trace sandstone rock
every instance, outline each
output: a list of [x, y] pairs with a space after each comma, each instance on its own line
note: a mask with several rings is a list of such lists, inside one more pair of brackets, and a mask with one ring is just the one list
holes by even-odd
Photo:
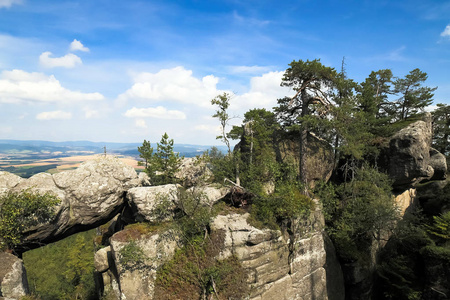
[[175, 177], [180, 180], [183, 184], [183, 186], [190, 187], [197, 185], [201, 185], [207, 182], [210, 182], [213, 176], [212, 172], [208, 168], [206, 163], [202, 161], [195, 157], [191, 158], [184, 158], [178, 172], [176, 172]]
[[[250, 300], [281, 299], [328, 299], [328, 293], [341, 292], [341, 297], [336, 297], [332, 299], [343, 299], [343, 286], [339, 291], [335, 286], [328, 289], [326, 275], [326, 255], [322, 231], [324, 223], [323, 216], [320, 209], [318, 204], [317, 209], [309, 216], [297, 220], [291, 225], [292, 234], [287, 234], [277, 230], [259, 229], [252, 226], [247, 223], [248, 214], [241, 214], [219, 215], [211, 223], [211, 230], [223, 230], [225, 234], [224, 248], [219, 256], [225, 258], [235, 254], [249, 273], [248, 282], [251, 286]], [[336, 269], [333, 273], [341, 276], [340, 269]]]
[[430, 148], [430, 166], [433, 168], [434, 172], [433, 176], [432, 176], [431, 180], [444, 180], [446, 179], [447, 167], [447, 163], [445, 155], [444, 155], [437, 150], [433, 148]]
[[[382, 149], [382, 158], [381, 165], [387, 171], [389, 175], [394, 181], [393, 185], [398, 189], [404, 189], [412, 186], [425, 179], [442, 178], [446, 171], [446, 163], [442, 161], [443, 157], [435, 150], [431, 148], [432, 130], [431, 118], [428, 113], [422, 121], [418, 121], [413, 123], [399, 131], [390, 139], [388, 148]], [[438, 174], [434, 175], [435, 171]]]
[[137, 221], [145, 221], [153, 222], [158, 221], [171, 220], [178, 200], [178, 189], [182, 186], [174, 184], [168, 184], [168, 185], [145, 187], [140, 187], [129, 189], [127, 193], [127, 198], [129, 202], [134, 210], [134, 216]]
[[93, 228], [107, 221], [117, 214], [124, 203], [124, 194], [128, 189], [141, 185], [143, 178], [138, 177], [134, 169], [112, 156], [99, 156], [98, 158], [81, 164], [79, 168], [51, 175], [46, 173], [37, 174], [28, 179], [21, 179], [14, 175], [4, 172], [0, 172], [0, 188], [16, 191], [30, 189], [42, 192], [51, 192], [60, 198], [61, 202], [57, 209], [56, 217], [52, 222], [29, 228], [26, 232], [23, 247], [33, 248], [39, 245], [58, 240], [78, 231]]
[[94, 265], [97, 272], [101, 273], [106, 271], [110, 268], [109, 267], [110, 258], [112, 258], [111, 249], [110, 245], [97, 251], [94, 256]]
[[[319, 181], [328, 181], [332, 174], [334, 167], [334, 153], [333, 148], [329, 143], [310, 133], [307, 138], [308, 140], [306, 158], [307, 182], [312, 188]], [[282, 139], [278, 141], [274, 146], [279, 160], [289, 163], [293, 163], [296, 172], [299, 172], [299, 157], [298, 153], [300, 153], [299, 142], [293, 138], [292, 140]]]
[[121, 299], [133, 300], [148, 299], [153, 299], [155, 281], [156, 277], [156, 270], [166, 262], [172, 258], [180, 243], [180, 239], [175, 231], [171, 230], [161, 231], [163, 232], [152, 233], [145, 235], [133, 240], [137, 246], [143, 251], [145, 259], [141, 262], [137, 262], [141, 266], [137, 268], [129, 268], [121, 264], [121, 251], [131, 240], [125, 238], [126, 234], [119, 232], [111, 238], [111, 248], [114, 261], [116, 265], [119, 276], [119, 284], [121, 295]]
[[0, 297], [4, 297], [11, 300], [18, 299], [24, 296], [28, 293], [28, 284], [25, 270], [23, 264], [22, 260], [11, 254], [7, 253], [0, 253]]
[[229, 188], [212, 184], [210, 185], [205, 185], [192, 187], [188, 189], [187, 190], [188, 193], [197, 193], [201, 194], [201, 204], [211, 207], [216, 203], [222, 199], [228, 194], [229, 190]]
[[9, 190], [19, 184], [23, 179], [20, 177], [14, 174], [12, 174], [8, 172], [0, 171], [0, 196], [4, 193], [8, 192]]

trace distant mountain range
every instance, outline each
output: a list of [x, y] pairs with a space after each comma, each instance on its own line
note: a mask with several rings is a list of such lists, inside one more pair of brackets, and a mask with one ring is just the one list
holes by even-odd
[[[142, 146], [142, 143], [123, 143], [101, 142], [79, 141], [56, 142], [37, 140], [4, 140], [0, 139], [0, 153], [8, 154], [21, 153], [42, 153], [46, 152], [81, 153], [85, 152], [102, 153], [104, 152], [106, 146], [106, 152], [110, 154], [117, 154], [138, 157], [139, 153], [137, 147]], [[174, 144], [174, 151], [179, 153], [187, 157], [192, 157], [201, 154], [213, 146], [186, 144]], [[215, 146], [224, 153], [227, 151], [226, 146]], [[152, 143], [152, 147], [156, 150], [156, 143]]]

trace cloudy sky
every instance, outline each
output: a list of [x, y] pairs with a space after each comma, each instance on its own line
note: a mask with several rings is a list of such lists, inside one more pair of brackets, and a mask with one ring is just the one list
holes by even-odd
[[272, 108], [280, 97], [292, 94], [290, 90], [279, 86], [283, 72], [292, 60], [320, 58], [323, 64], [339, 69], [344, 56], [349, 77], [361, 82], [373, 70], [390, 68], [396, 76], [402, 77], [416, 67], [429, 74], [427, 85], [436, 86], [435, 103], [450, 103], [450, 1], [436, 0], [421, 1], [355, 0], [300, 0], [296, 1], [242, 0], [140, 0], [70, 0], [0, 0], [0, 139], [38, 139], [56, 141], [81, 140], [119, 142], [140, 142], [146, 139], [156, 143], [165, 131], [178, 143], [205, 144], [221, 144], [216, 139], [218, 122], [210, 116], [215, 112], [209, 101], [217, 95], [226, 91], [232, 93], [230, 114], [237, 117], [232, 121], [239, 123], [245, 111], [252, 108]]

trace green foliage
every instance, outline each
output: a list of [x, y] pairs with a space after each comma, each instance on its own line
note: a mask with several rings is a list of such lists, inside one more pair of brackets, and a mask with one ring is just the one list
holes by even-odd
[[24, 253], [23, 257], [27, 273], [28, 280], [31, 292], [37, 299], [56, 300], [66, 300], [77, 299], [92, 300], [97, 298], [95, 289], [94, 270], [94, 263], [93, 256], [95, 251], [93, 242], [92, 241], [95, 236], [95, 230], [91, 230], [73, 235], [65, 239], [49, 245], [30, 251]]
[[390, 181], [386, 175], [368, 166], [364, 166], [357, 171], [354, 180], [343, 184], [334, 188], [322, 185], [317, 194], [321, 195], [325, 213], [327, 225], [327, 231], [335, 244], [339, 255], [343, 260], [353, 261], [364, 258], [368, 255], [368, 251], [373, 239], [378, 240], [382, 239], [384, 232], [388, 232], [392, 231], [398, 218], [398, 213], [392, 198]]
[[155, 291], [155, 298], [163, 300], [176, 299], [204, 299], [214, 294], [217, 300], [234, 299], [243, 299], [248, 293], [248, 289], [246, 281], [248, 275], [244, 268], [234, 256], [221, 260], [217, 259], [223, 245], [224, 233], [220, 231], [212, 233], [206, 240], [200, 236], [190, 240], [184, 247], [176, 252], [174, 258], [167, 263], [157, 271], [157, 275]]
[[395, 92], [401, 96], [395, 103], [397, 113], [397, 117], [400, 121], [406, 119], [410, 116], [424, 110], [424, 108], [428, 106], [432, 103], [433, 93], [437, 88], [423, 87], [422, 84], [427, 80], [427, 73], [421, 71], [420, 69], [416, 68], [406, 75], [404, 79], [398, 78], [394, 81]]
[[378, 277], [374, 290], [378, 291], [376, 297], [380, 299], [402, 299], [406, 300], [413, 299], [420, 299], [425, 281], [423, 267], [424, 269], [421, 249], [432, 244], [432, 240], [428, 236], [423, 228], [424, 218], [419, 210], [414, 213], [405, 215], [404, 219], [400, 221], [393, 235], [387, 245], [380, 251], [376, 273]]
[[174, 141], [165, 133], [162, 137], [160, 142], [157, 145], [157, 149], [155, 153], [153, 153], [153, 149], [149, 141], [144, 140], [143, 145], [137, 149], [140, 153], [140, 157], [144, 160], [139, 163], [145, 166], [145, 171], [151, 179], [154, 185], [160, 185], [176, 183], [175, 173], [178, 171], [183, 157], [179, 157], [179, 153], [174, 153], [173, 148]]
[[154, 173], [154, 169], [153, 171], [152, 167], [153, 149], [150, 142], [144, 139], [143, 145], [140, 147], [138, 147], [139, 157], [143, 159], [143, 161], [139, 161], [138, 165], [143, 165], [145, 168], [145, 172], [151, 177], [153, 177]]
[[130, 240], [126, 245], [119, 250], [119, 261], [122, 267], [128, 270], [132, 270], [141, 269], [144, 265], [146, 257], [144, 253], [142, 248], [137, 244], [135, 240]]
[[439, 216], [433, 216], [434, 221], [432, 225], [427, 227], [427, 230], [430, 235], [436, 239], [437, 239], [437, 243], [440, 245], [447, 245], [447, 243], [450, 248], [450, 211], [449, 211]]
[[54, 208], [60, 201], [57, 197], [52, 194], [48, 193], [41, 194], [31, 190], [27, 190], [20, 192], [9, 192], [0, 198], [0, 249], [13, 249], [14, 247], [22, 242], [24, 232], [28, 229], [39, 224], [48, 222], [52, 220], [55, 214]]
[[302, 188], [296, 184], [288, 183], [279, 183], [276, 188], [274, 193], [270, 195], [263, 195], [255, 199], [251, 209], [251, 222], [258, 227], [267, 227], [273, 229], [279, 229], [279, 225], [283, 220], [287, 220], [306, 215], [314, 208], [314, 203], [310, 198], [302, 193]]
[[437, 109], [433, 113], [433, 147], [442, 153], [448, 156], [450, 153], [450, 106], [445, 104], [437, 104]]
[[189, 240], [205, 233], [213, 215], [211, 208], [205, 204], [207, 202], [204, 194], [193, 189], [191, 190], [185, 190], [181, 188], [177, 191], [178, 205], [180, 210], [176, 218], [175, 222], [182, 234], [185, 240]]
[[227, 110], [228, 110], [230, 103], [231, 96], [227, 93], [223, 93], [222, 95], [219, 95], [212, 99], [211, 102], [212, 105], [217, 105], [218, 109], [212, 117], [216, 118], [220, 121], [221, 127], [221, 134], [215, 138], [221, 140], [226, 144], [228, 148], [228, 154], [231, 154], [231, 149], [229, 140], [229, 136], [226, 132], [226, 127], [228, 123], [231, 118], [228, 114]]

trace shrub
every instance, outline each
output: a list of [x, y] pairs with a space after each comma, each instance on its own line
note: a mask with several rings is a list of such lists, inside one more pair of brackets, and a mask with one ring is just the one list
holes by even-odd
[[51, 221], [55, 214], [54, 208], [60, 201], [57, 197], [52, 194], [48, 193], [41, 194], [31, 190], [26, 190], [21, 192], [9, 192], [0, 198], [0, 248], [7, 248], [12, 249], [23, 241], [23, 233], [29, 228], [33, 226]]
[[130, 240], [124, 247], [119, 250], [119, 262], [125, 269], [130, 270], [134, 270], [142, 268], [144, 264], [146, 257], [141, 247], [134, 240]]
[[217, 299], [243, 299], [248, 293], [248, 289], [246, 281], [247, 277], [247, 273], [237, 258], [233, 256], [223, 260], [218, 260], [217, 258], [221, 248], [223, 247], [224, 235], [222, 231], [214, 232], [206, 239], [200, 236], [192, 239], [182, 248], [176, 252], [174, 258], [161, 267], [157, 273], [155, 292], [155, 299], [167, 300], [176, 299], [199, 299], [206, 296], [215, 294]]
[[301, 189], [298, 184], [288, 183], [282, 183], [277, 185], [274, 194], [270, 195], [264, 195], [257, 198], [251, 208], [251, 218], [252, 224], [258, 227], [264, 226], [273, 229], [278, 229], [282, 220], [286, 220], [302, 216], [303, 215], [307, 215], [314, 206], [313, 202], [309, 197], [302, 194]]

